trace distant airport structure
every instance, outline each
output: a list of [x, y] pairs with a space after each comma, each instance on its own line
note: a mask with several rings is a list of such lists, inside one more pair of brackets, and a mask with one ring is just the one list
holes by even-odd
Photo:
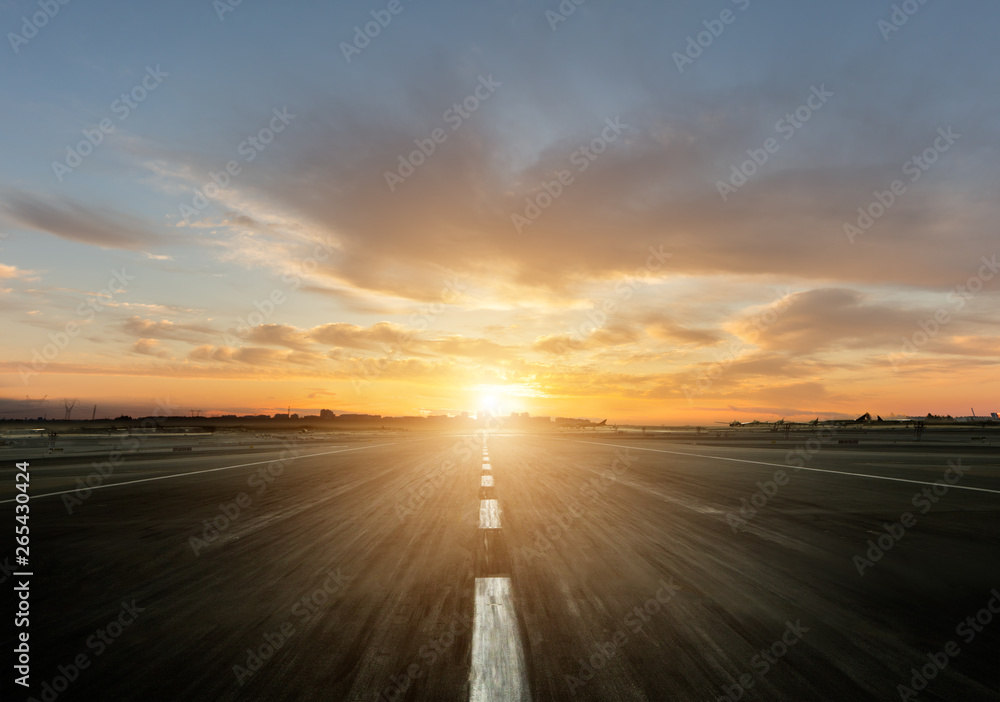
[[[183, 416], [154, 418], [160, 430], [177, 431], [194, 427], [227, 429], [231, 428], [280, 429], [298, 428], [323, 430], [338, 429], [452, 430], [465, 431], [487, 426], [495, 429], [533, 431], [554, 431], [572, 429], [594, 429], [607, 426], [607, 419], [598, 422], [583, 418], [532, 416], [527, 412], [514, 412], [502, 416], [483, 411], [472, 417], [468, 411], [453, 415], [434, 415], [388, 416], [363, 413], [337, 413], [329, 409], [320, 409], [317, 414], [300, 414], [289, 410], [272, 414], [203, 416], [200, 410]], [[105, 430], [135, 426], [150, 418], [121, 415], [113, 419], [48, 419], [44, 417], [0, 418], [0, 426], [41, 425], [50, 430], [64, 431], [71, 426]]]
[[[338, 413], [328, 408], [294, 413], [290, 407], [285, 411], [269, 414], [242, 415], [228, 414], [205, 416], [201, 410], [190, 410], [187, 415], [172, 417], [155, 417], [157, 426], [175, 431], [177, 427], [192, 425], [205, 428], [315, 428], [319, 430], [342, 429], [451, 430], [465, 431], [487, 426], [498, 429], [521, 431], [597, 430], [602, 429], [618, 431], [619, 425], [623, 428], [643, 429], [655, 426], [665, 428], [664, 424], [625, 424], [604, 418], [599, 421], [588, 418], [532, 416], [527, 412], [513, 412], [503, 415], [494, 415], [489, 411], [400, 416], [350, 412]], [[986, 425], [1000, 422], [997, 411], [979, 415], [973, 408], [971, 416], [938, 415], [931, 413], [924, 415], [890, 415], [884, 418], [880, 415], [865, 412], [855, 418], [821, 419], [799, 422], [780, 419], [740, 419], [716, 422], [734, 428], [768, 428], [772, 429], [809, 426], [882, 425], [908, 425], [913, 426], [979, 424]], [[92, 407], [91, 418], [73, 418], [71, 413], [76, 400], [65, 400], [63, 418], [50, 418], [47, 413], [35, 414], [44, 400], [26, 398], [25, 407], [16, 412], [0, 412], [0, 426], [8, 430], [36, 427], [64, 431], [70, 426], [89, 427], [97, 429], [137, 427], [144, 417], [121, 416], [98, 419], [96, 405]]]

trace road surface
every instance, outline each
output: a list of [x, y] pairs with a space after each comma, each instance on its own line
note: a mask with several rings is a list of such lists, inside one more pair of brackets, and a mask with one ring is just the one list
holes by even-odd
[[[337, 444], [301, 444], [270, 452], [130, 458], [89, 493], [59, 494], [93, 471], [91, 461], [31, 459], [31, 687], [11, 699], [114, 700], [896, 700], [997, 700], [1000, 696], [1000, 464], [986, 453], [844, 450], [816, 441], [799, 450], [707, 446], [597, 434], [561, 436], [500, 435], [352, 438]], [[4, 465], [0, 510], [13, 533], [13, 466]], [[10, 561], [4, 561], [4, 588], [14, 586]], [[6, 626], [4, 651], [13, 646]]]

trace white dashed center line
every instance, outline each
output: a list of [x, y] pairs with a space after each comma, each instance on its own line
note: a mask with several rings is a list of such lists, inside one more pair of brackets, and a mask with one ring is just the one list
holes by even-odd
[[499, 512], [498, 500], [493, 499], [481, 500], [480, 513], [480, 518], [479, 529], [497, 529], [501, 528]]
[[472, 640], [472, 665], [470, 675], [470, 702], [531, 701], [524, 655], [512, 599], [510, 579], [505, 577], [476, 578], [475, 610]]

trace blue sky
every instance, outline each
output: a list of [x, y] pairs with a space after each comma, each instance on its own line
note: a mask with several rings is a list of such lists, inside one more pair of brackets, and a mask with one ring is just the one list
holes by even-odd
[[[13, 416], [23, 396], [72, 394], [128, 408], [148, 407], [158, 391], [218, 412], [293, 406], [308, 410], [322, 397], [339, 409], [391, 413], [474, 411], [486, 389], [514, 409], [556, 414], [578, 407], [597, 417], [613, 411], [635, 421], [744, 416], [959, 411], [972, 399], [987, 405], [996, 395], [997, 285], [977, 272], [996, 252], [998, 7], [994, 3], [776, 2], [498, 2], [244, 3], [221, 15], [211, 1], [140, 5], [69, 1], [25, 42], [15, 39], [41, 10], [37, 2], [2, 2], [4, 126], [0, 134], [0, 286], [4, 291], [3, 388]], [[35, 357], [122, 266], [136, 278], [50, 360]], [[900, 178], [907, 190], [853, 242], [843, 228]], [[232, 160], [241, 168], [217, 197], [184, 222], [179, 209]], [[393, 191], [385, 177], [438, 128], [446, 139]], [[511, 221], [565, 170], [574, 178], [540, 216], [518, 229]], [[780, 147], [724, 200], [719, 186], [771, 137]], [[69, 173], [52, 171], [104, 119], [115, 128]], [[911, 158], [933, 148], [941, 128], [956, 135], [914, 183], [901, 170]], [[776, 122], [804, 105], [816, 89], [832, 95], [785, 139]], [[625, 299], [615, 292], [643, 266], [650, 246], [672, 255]], [[601, 135], [608, 119], [625, 126], [581, 172], [572, 157]], [[392, 19], [348, 62], [343, 47], [374, 14]], [[954, 314], [912, 354], [903, 347], [942, 308]], [[275, 110], [289, 116], [248, 162], [247, 139], [274, 123]], [[770, 306], [781, 311], [762, 336], [747, 336], [746, 321]], [[124, 119], [119, 96], [139, 89], [151, 69], [160, 76]], [[957, 309], [946, 295], [976, 275], [981, 288]], [[247, 317], [277, 289], [284, 301], [256, 325]], [[468, 99], [477, 106], [457, 125], [446, 120], [450, 106]], [[592, 329], [586, 314], [610, 298], [616, 310]], [[448, 280], [459, 280], [464, 293], [441, 300]], [[471, 98], [483, 82], [495, 86], [483, 100]], [[577, 9], [556, 23], [560, 7]]]

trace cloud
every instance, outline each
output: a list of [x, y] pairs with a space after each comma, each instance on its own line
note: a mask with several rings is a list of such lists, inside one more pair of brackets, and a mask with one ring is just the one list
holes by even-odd
[[441, 338], [425, 344], [436, 353], [448, 356], [458, 356], [489, 361], [499, 361], [511, 358], [517, 351], [516, 347], [505, 346], [483, 338], [469, 338], [457, 335]]
[[736, 322], [733, 326], [734, 331], [749, 342], [768, 350], [797, 354], [813, 354], [832, 350], [855, 349], [880, 349], [899, 345], [901, 338], [917, 329], [917, 321], [926, 311], [908, 309], [871, 301], [863, 292], [845, 288], [823, 288], [792, 294]]
[[286, 366], [292, 364], [299, 366], [315, 366], [323, 360], [323, 356], [291, 350], [285, 350], [256, 346], [245, 346], [237, 348], [226, 346], [201, 345], [190, 351], [188, 355], [189, 360], [217, 362], [225, 364], [234, 363], [245, 364], [249, 366]]
[[[730, 377], [735, 379], [754, 378], [774, 382], [781, 378], [821, 377], [837, 371], [852, 368], [851, 364], [843, 363], [824, 362], [800, 357], [787, 353], [758, 352], [748, 354], [732, 361], [724, 363], [723, 378]], [[698, 363], [692, 367], [696, 370], [702, 369], [710, 370], [713, 363]]]
[[233, 360], [233, 356], [237, 349], [233, 347], [223, 346], [216, 346], [205, 344], [197, 347], [191, 350], [188, 355], [188, 359], [199, 361], [214, 361], [227, 363]]
[[615, 346], [619, 346], [634, 343], [642, 339], [643, 335], [641, 331], [633, 327], [622, 325], [610, 325], [595, 330], [588, 338], [586, 343], [589, 348], [595, 348]]
[[5, 191], [0, 194], [0, 212], [15, 223], [21, 226], [53, 234], [62, 238], [103, 248], [123, 249], [143, 251], [163, 243], [163, 237], [150, 229], [149, 225], [141, 219], [107, 208], [96, 208], [79, 203], [63, 196], [49, 195], [38, 195], [20, 191]]
[[643, 337], [641, 330], [625, 324], [617, 324], [595, 329], [585, 336], [565, 334], [545, 335], [536, 338], [532, 346], [532, 350], [555, 355], [564, 355], [574, 351], [590, 350], [621, 346], [641, 341]]
[[378, 345], [397, 345], [405, 347], [409, 344], [412, 338], [412, 334], [402, 326], [387, 322], [380, 322], [368, 327], [364, 327], [347, 323], [329, 323], [313, 328], [308, 332], [308, 336], [315, 341], [325, 345], [362, 349], [373, 349]]
[[36, 275], [36, 271], [21, 269], [15, 266], [0, 264], [0, 279], [28, 281], [36, 281], [40, 278]]
[[684, 344], [691, 344], [698, 347], [714, 345], [721, 340], [722, 335], [718, 330], [686, 327], [667, 317], [650, 316], [645, 321], [645, 329], [647, 334], [654, 338]]
[[572, 351], [581, 350], [585, 347], [583, 340], [567, 334], [558, 334], [556, 335], [545, 335], [537, 338], [534, 343], [532, 348], [536, 351], [558, 355], [564, 355]]
[[315, 389], [307, 395], [308, 399], [316, 399], [328, 397], [335, 397], [338, 393], [321, 389]]
[[280, 324], [264, 324], [253, 328], [249, 334], [245, 337], [247, 341], [269, 345], [282, 346], [300, 351], [306, 351], [312, 346], [308, 334], [288, 325]]
[[[440, 114], [429, 108], [426, 97], [404, 93], [414, 108], [370, 116], [371, 107], [319, 96], [313, 113], [324, 117], [298, 123], [283, 143], [283, 159], [246, 175], [247, 207], [275, 207], [301, 223], [318, 242], [324, 234], [337, 240], [337, 250], [315, 267], [316, 278], [357, 290], [419, 300], [439, 300], [446, 269], [477, 280], [494, 300], [541, 291], [569, 301], [586, 280], [624, 280], [639, 273], [662, 275], [770, 275], [855, 284], [895, 284], [940, 288], [964, 279], [981, 255], [996, 249], [988, 233], [996, 214], [986, 183], [967, 183], [962, 198], [926, 179], [913, 187], [870, 232], [851, 244], [843, 234], [843, 224], [900, 173], [891, 155], [920, 144], [921, 135], [907, 128], [893, 134], [879, 163], [847, 164], [819, 138], [834, 124], [845, 129], [846, 150], [860, 152], [870, 135], [832, 107], [809, 125], [814, 135], [797, 136], [775, 162], [724, 203], [715, 182], [728, 176], [727, 164], [746, 158], [745, 151], [774, 130], [766, 115], [780, 115], [810, 92], [807, 82], [802, 96], [787, 85], [766, 86], [747, 107], [744, 94], [708, 94], [686, 111], [659, 102], [656, 96], [643, 108], [621, 117], [628, 128], [583, 172], [571, 163], [575, 150], [602, 132], [603, 118], [586, 127], [579, 120], [516, 161], [507, 154], [529, 128], [508, 111], [487, 104], [393, 192], [384, 178], [413, 147], [413, 136], [438, 125]], [[570, 170], [575, 180], [521, 233], [510, 221], [561, 170]], [[255, 229], [254, 242], [271, 259], [295, 267], [309, 246], [290, 246], [275, 233]], [[467, 78], [445, 70], [429, 81], [428, 93], [447, 95], [460, 91]], [[753, 114], [750, 127], [717, 116], [749, 111]], [[689, 333], [689, 343], [712, 343], [711, 334]], [[938, 242], [946, 230], [952, 245], [944, 254]], [[808, 167], [795, 150], [809, 149]]]
[[214, 336], [220, 333], [206, 325], [190, 324], [178, 324], [166, 319], [155, 321], [133, 316], [121, 323], [121, 329], [129, 335], [151, 339], [174, 340], [188, 341], [194, 343], [200, 343], [206, 335]]
[[132, 345], [132, 352], [141, 355], [147, 355], [161, 358], [165, 358], [169, 356], [167, 352], [161, 348], [159, 340], [153, 339], [140, 339]]

